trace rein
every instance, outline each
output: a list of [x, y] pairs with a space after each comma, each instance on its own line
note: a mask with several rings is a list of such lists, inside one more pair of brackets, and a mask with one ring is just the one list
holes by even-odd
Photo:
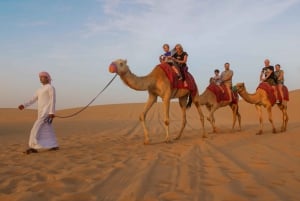
[[65, 116], [54, 115], [56, 116], [54, 117], [61, 118], [69, 118], [74, 116], [82, 112], [83, 111], [95, 101], [101, 93], [103, 93], [105, 89], [109, 86], [116, 77], [117, 76], [117, 72], [115, 75], [108, 83], [94, 98], [84, 107], [76, 112], [75, 112], [72, 114]]

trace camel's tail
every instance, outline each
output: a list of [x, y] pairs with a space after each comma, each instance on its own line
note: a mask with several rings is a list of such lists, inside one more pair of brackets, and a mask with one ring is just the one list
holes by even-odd
[[193, 100], [192, 99], [192, 94], [190, 93], [188, 97], [188, 102], [186, 106], [186, 108], [190, 108], [192, 104]]

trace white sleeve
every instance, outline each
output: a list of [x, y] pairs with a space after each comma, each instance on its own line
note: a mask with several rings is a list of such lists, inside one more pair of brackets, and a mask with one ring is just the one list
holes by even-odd
[[28, 107], [37, 101], [38, 99], [37, 91], [32, 98], [28, 101], [24, 103], [23, 104], [26, 109]]
[[50, 88], [49, 86], [49, 93], [50, 101], [49, 99], [50, 103], [50, 107], [49, 114], [55, 114], [55, 110], [56, 96], [55, 89], [52, 85]]

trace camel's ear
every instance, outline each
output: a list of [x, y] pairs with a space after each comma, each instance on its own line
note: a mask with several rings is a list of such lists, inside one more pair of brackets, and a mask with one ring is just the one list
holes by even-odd
[[124, 62], [127, 66], [127, 59], [125, 59]]

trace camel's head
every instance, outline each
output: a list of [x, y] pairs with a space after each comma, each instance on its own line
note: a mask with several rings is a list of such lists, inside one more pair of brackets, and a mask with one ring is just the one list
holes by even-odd
[[234, 91], [235, 89], [238, 93], [244, 90], [245, 88], [245, 87], [244, 83], [236, 83], [238, 84], [234, 85], [233, 89], [234, 87]]
[[122, 75], [128, 72], [129, 70], [128, 66], [127, 65], [127, 60], [119, 59], [114, 61], [110, 64], [109, 68], [109, 72], [112, 73], [117, 73], [118, 75]]

